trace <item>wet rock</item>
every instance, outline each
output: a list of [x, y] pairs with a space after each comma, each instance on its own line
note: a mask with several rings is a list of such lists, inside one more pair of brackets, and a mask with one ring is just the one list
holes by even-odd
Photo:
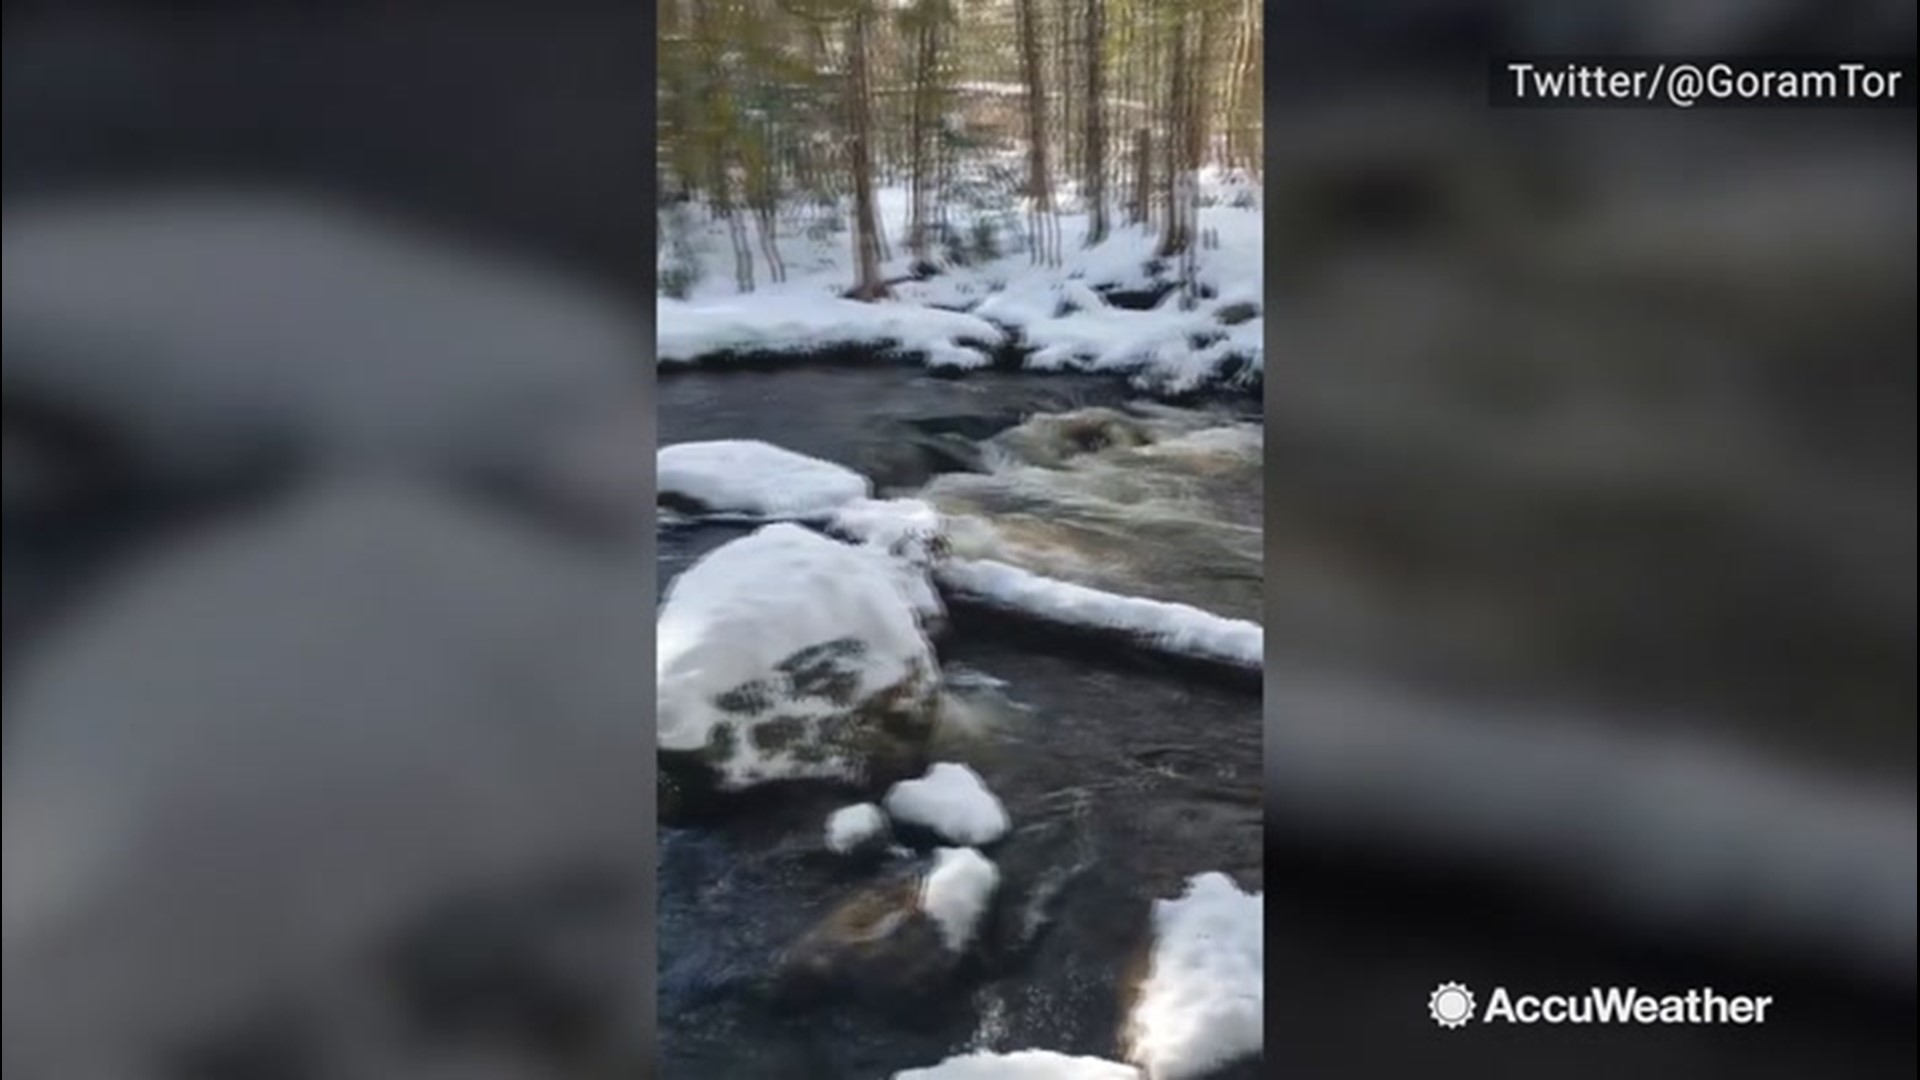
[[921, 881], [915, 876], [865, 887], [834, 907], [784, 953], [777, 964], [774, 985], [776, 996], [792, 1005], [845, 1001], [885, 1011], [913, 1009], [951, 990], [961, 972], [974, 961], [971, 952], [949, 949], [938, 922], [920, 907]]
[[1251, 301], [1223, 304], [1215, 313], [1216, 320], [1223, 325], [1230, 326], [1239, 325], [1261, 317], [1261, 305]]

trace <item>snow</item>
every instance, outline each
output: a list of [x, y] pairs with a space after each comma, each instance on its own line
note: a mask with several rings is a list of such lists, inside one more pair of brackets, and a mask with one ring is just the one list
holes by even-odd
[[897, 499], [885, 500], [859, 499], [840, 505], [828, 516], [826, 526], [830, 532], [876, 547], [921, 566], [929, 565], [935, 557], [943, 527], [941, 515], [930, 503], [917, 499]]
[[818, 516], [869, 495], [868, 481], [852, 469], [756, 440], [721, 440], [673, 444], [657, 451], [657, 491], [692, 499], [713, 511], [769, 519]]
[[879, 807], [871, 803], [863, 803], [839, 809], [829, 816], [826, 827], [826, 842], [828, 849], [838, 854], [847, 854], [885, 834], [887, 827], [886, 819]]
[[1125, 596], [1038, 575], [1008, 564], [991, 560], [954, 560], [940, 565], [935, 579], [945, 589], [975, 601], [1069, 627], [1122, 632], [1154, 649], [1258, 670], [1263, 665], [1264, 633], [1259, 623], [1222, 617], [1189, 605]]
[[1181, 899], [1155, 901], [1151, 967], [1130, 1017], [1131, 1057], [1151, 1080], [1196, 1080], [1233, 1061], [1263, 1052], [1263, 894], [1245, 894], [1224, 874], [1208, 873], [1191, 878]]
[[[800, 719], [810, 729], [821, 719], [848, 711], [819, 695], [782, 692], [787, 676], [780, 666], [804, 650], [851, 641], [836, 662], [852, 671], [855, 702], [913, 679], [927, 679], [929, 694], [938, 668], [932, 649], [917, 623], [915, 610], [898, 586], [896, 562], [869, 549], [838, 543], [792, 523], [776, 523], [715, 549], [674, 580], [660, 612], [657, 629], [658, 745], [665, 750], [691, 751], [707, 746], [722, 724], [736, 729], [751, 722], [723, 705], [728, 695], [750, 685], [776, 698], [762, 715]], [[722, 786], [733, 790], [775, 778], [860, 779], [860, 763], [830, 752], [806, 763], [788, 747], [770, 751], [735, 736], [731, 755], [716, 764]]]
[[935, 920], [948, 948], [958, 953], [968, 946], [999, 882], [999, 871], [994, 864], [973, 848], [941, 848], [935, 854], [933, 867], [922, 882], [919, 907]]
[[940, 514], [928, 503], [911, 499], [887, 500], [860, 499], [840, 507], [825, 517], [824, 526], [828, 531], [886, 555], [894, 571], [895, 582], [914, 609], [924, 627], [937, 627], [946, 617], [945, 607], [928, 571], [944, 551], [944, 525]]
[[922, 357], [930, 367], [968, 369], [984, 366], [990, 359], [986, 350], [1003, 342], [1006, 333], [992, 324], [972, 315], [898, 302], [867, 303], [843, 299], [823, 291], [778, 292], [769, 290], [718, 302], [688, 303], [661, 297], [656, 312], [658, 358], [662, 364], [686, 363], [723, 353], [786, 353], [798, 357], [847, 346], [886, 345], [896, 352]]
[[894, 1073], [893, 1080], [1140, 1080], [1140, 1072], [1131, 1066], [1093, 1057], [1067, 1055], [1047, 1050], [1022, 1050], [1008, 1053], [978, 1052], [949, 1057], [938, 1065]]
[[[910, 254], [899, 244], [881, 271], [892, 284], [892, 299], [868, 304], [842, 298], [854, 279], [844, 209], [832, 221], [800, 212], [784, 215], [779, 242], [788, 277], [743, 293], [725, 268], [732, 266], [731, 243], [721, 220], [691, 219], [686, 255], [668, 243], [662, 258], [696, 261], [701, 273], [675, 297], [657, 299], [658, 358], [663, 366], [681, 365], [729, 353], [787, 353], [797, 359], [835, 348], [884, 348], [940, 368], [965, 370], [984, 366], [999, 347], [1015, 341], [1030, 353], [1025, 362], [1032, 370], [1083, 370], [1128, 375], [1146, 390], [1176, 394], [1232, 378], [1248, 385], [1264, 368], [1264, 319], [1258, 316], [1230, 326], [1221, 319], [1223, 308], [1261, 300], [1263, 227], [1258, 184], [1243, 175], [1209, 170], [1201, 175], [1193, 295], [1170, 293], [1151, 311], [1109, 307], [1101, 292], [1164, 290], [1183, 270], [1179, 259], [1157, 260], [1158, 232], [1116, 220], [1105, 241], [1088, 246], [1089, 216], [1069, 184], [1062, 189], [1057, 265], [1035, 265], [1016, 227], [1025, 218], [1018, 200], [997, 209], [957, 210], [952, 225], [958, 235], [970, 236], [976, 223], [995, 223], [999, 254], [944, 266], [931, 277], [910, 277]], [[875, 194], [885, 235], [906, 236], [910, 201], [904, 188], [883, 188]]]
[[973, 845], [990, 844], [1003, 836], [1009, 828], [1009, 820], [1003, 805], [972, 769], [962, 763], [935, 763], [922, 778], [898, 782], [887, 793], [884, 802], [887, 812], [898, 822], [928, 827], [954, 843]]

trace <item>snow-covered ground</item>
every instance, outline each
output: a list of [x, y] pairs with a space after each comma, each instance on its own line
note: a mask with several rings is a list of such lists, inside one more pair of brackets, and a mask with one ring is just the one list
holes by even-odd
[[1151, 966], [1130, 1017], [1131, 1057], [1154, 1080], [1196, 1080], [1234, 1061], [1263, 1052], [1263, 896], [1244, 893], [1225, 874], [1205, 873], [1190, 879], [1183, 897], [1154, 903]]
[[975, 1052], [951, 1057], [937, 1065], [894, 1073], [893, 1080], [1140, 1080], [1140, 1072], [1131, 1066], [1093, 1057], [1073, 1056], [1043, 1050], [1022, 1050], [1009, 1053]]
[[990, 844], [1004, 836], [1010, 825], [1007, 813], [999, 800], [972, 769], [962, 763], [935, 763], [921, 778], [897, 782], [883, 800], [886, 811], [896, 821], [930, 828], [951, 842], [972, 845]]
[[1258, 184], [1239, 174], [1203, 173], [1192, 289], [1173, 288], [1149, 311], [1113, 306], [1108, 294], [1154, 294], [1183, 279], [1183, 258], [1157, 259], [1158, 232], [1126, 224], [1117, 212], [1106, 240], [1087, 246], [1089, 216], [1067, 196], [1058, 219], [1058, 266], [1036, 263], [1022, 235], [1023, 210], [1003, 207], [950, 221], [956, 236], [970, 236], [992, 227], [995, 250], [956, 261], [948, 244], [929, 254], [939, 273], [916, 279], [905, 245], [909, 200], [904, 188], [884, 188], [878, 193], [882, 232], [894, 242], [882, 275], [892, 282], [892, 298], [868, 304], [842, 298], [854, 279], [845, 212], [807, 222], [794, 213], [782, 216], [778, 244], [787, 279], [772, 283], [764, 255], [756, 251], [755, 288], [743, 292], [734, 274], [733, 246], [726, 225], [694, 207], [674, 208], [682, 223], [662, 225], [678, 242], [662, 245], [661, 279], [674, 281], [674, 295], [657, 298], [656, 325], [659, 364], [672, 366], [728, 354], [791, 354], [798, 358], [841, 347], [882, 347], [940, 368], [965, 369], [986, 365], [1002, 347], [1017, 342], [1031, 369], [1112, 371], [1164, 392], [1180, 392], [1223, 381], [1248, 382], [1263, 370], [1262, 223]]

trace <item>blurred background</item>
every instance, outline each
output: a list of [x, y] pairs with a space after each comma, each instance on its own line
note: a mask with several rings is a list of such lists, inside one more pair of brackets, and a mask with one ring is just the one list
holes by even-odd
[[[1291, 1074], [1318, 1076], [1896, 1076], [1912, 1071], [1914, 970], [1915, 123], [1911, 111], [1495, 111], [1487, 108], [1487, 57], [1497, 53], [1913, 53], [1914, 8], [1899, 3], [1295, 2], [1270, 6], [1267, 177], [1269, 236], [1267, 801], [1270, 893], [1269, 1044]], [[1427, 993], [1454, 979], [1479, 992], [1581, 993], [1591, 985], [1774, 995], [1767, 1028], [1437, 1029], [1425, 1014]]]
[[644, 1076], [652, 971], [650, 650], [652, 578], [647, 308], [649, 15], [608, 5], [199, 3], [182, 7], [60, 0], [5, 5], [4, 208], [4, 1063], [8, 1076], [43, 1080]]

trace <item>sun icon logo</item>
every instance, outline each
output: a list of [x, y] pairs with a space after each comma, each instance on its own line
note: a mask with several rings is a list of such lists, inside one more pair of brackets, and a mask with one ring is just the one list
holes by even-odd
[[1441, 1028], [1456, 1029], [1465, 1026], [1473, 1016], [1475, 1004], [1474, 994], [1464, 985], [1456, 982], [1447, 982], [1439, 985], [1429, 996], [1429, 1011], [1432, 1018]]

